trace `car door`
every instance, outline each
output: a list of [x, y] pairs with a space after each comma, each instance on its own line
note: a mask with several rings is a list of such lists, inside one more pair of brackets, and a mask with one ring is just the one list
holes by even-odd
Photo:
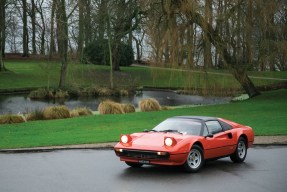
[[210, 120], [212, 121], [207, 121], [205, 122], [208, 133], [208, 136], [204, 139], [206, 139], [205, 144], [205, 154], [204, 154], [206, 159], [210, 158], [214, 158], [228, 155], [234, 152], [236, 146], [236, 142], [235, 144], [234, 141], [233, 135], [231, 130], [227, 130], [222, 127], [220, 123], [216, 120]]

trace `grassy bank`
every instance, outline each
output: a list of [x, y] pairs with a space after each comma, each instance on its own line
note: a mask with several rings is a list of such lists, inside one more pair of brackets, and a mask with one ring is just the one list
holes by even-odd
[[[178, 71], [163, 69], [153, 69], [138, 67], [121, 67], [122, 71], [114, 73], [114, 82], [115, 86], [142, 86], [165, 87], [177, 87], [200, 88], [205, 88], [210, 90], [226, 88], [233, 88], [237, 89], [241, 87], [239, 84], [227, 71], [219, 70], [209, 70], [214, 73]], [[0, 73], [0, 89], [12, 89], [38, 87], [57, 87], [59, 81], [60, 63], [55, 62], [35, 61], [6, 61], [5, 64], [9, 71]], [[67, 85], [70, 87], [82, 87], [94, 85], [102, 85], [109, 86], [109, 66], [84, 65], [75, 63], [70, 63], [68, 68], [67, 79]], [[287, 78], [287, 72], [250, 72], [249, 75], [260, 77]], [[253, 79], [255, 85], [266, 85], [278, 82], [278, 81], [270, 79], [269, 80], [259, 79]]]
[[253, 127], [255, 135], [287, 135], [287, 130], [286, 126], [287, 120], [287, 90], [283, 89], [264, 93], [257, 97], [241, 102], [234, 102], [229, 104], [197, 107], [183, 108], [165, 111], [155, 112], [143, 112], [120, 115], [97, 115], [70, 119], [29, 122], [20, 124], [8, 125], [0, 125], [0, 148], [15, 148], [59, 145], [78, 144], [104, 142], [117, 141], [121, 133], [130, 133], [152, 128], [161, 121], [168, 117], [182, 115], [201, 115], [222, 117], [228, 119]]

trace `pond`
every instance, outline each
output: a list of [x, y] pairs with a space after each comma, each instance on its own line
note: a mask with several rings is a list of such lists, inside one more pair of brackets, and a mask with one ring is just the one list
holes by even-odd
[[189, 95], [180, 95], [173, 91], [142, 91], [142, 94], [132, 96], [118, 97], [107, 97], [85, 98], [72, 99], [60, 100], [54, 100], [46, 101], [32, 100], [27, 97], [27, 94], [7, 95], [0, 95], [0, 114], [5, 114], [9, 113], [13, 114], [22, 113], [27, 113], [35, 110], [36, 109], [42, 109], [49, 105], [66, 105], [68, 108], [73, 109], [79, 107], [87, 107], [94, 111], [96, 111], [100, 102], [107, 99], [122, 103], [130, 103], [138, 107], [138, 102], [142, 99], [151, 97], [157, 99], [162, 106], [167, 106], [190, 105], [200, 105], [221, 104], [230, 102], [231, 97], [208, 97]]

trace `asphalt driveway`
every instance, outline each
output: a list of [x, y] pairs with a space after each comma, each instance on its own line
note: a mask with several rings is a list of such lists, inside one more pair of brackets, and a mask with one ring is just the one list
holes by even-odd
[[287, 146], [278, 146], [258, 147], [258, 146], [249, 150], [245, 163], [241, 164], [234, 164], [227, 158], [211, 162], [207, 162], [201, 172], [196, 174], [188, 174], [175, 167], [144, 166], [143, 168], [137, 169], [130, 168], [123, 163], [119, 161], [112, 150], [68, 150], [47, 152], [31, 153], [14, 153], [10, 154], [0, 153], [0, 192], [43, 192], [47, 191], [60, 192], [87, 192], [91, 191], [96, 192], [106, 192], [110, 191], [123, 192], [160, 191], [168, 192], [169, 191], [202, 191], [221, 192], [225, 191], [238, 192], [236, 191], [269, 192], [281, 192], [286, 191], [287, 185], [286, 179], [287, 175], [286, 158], [287, 160]]

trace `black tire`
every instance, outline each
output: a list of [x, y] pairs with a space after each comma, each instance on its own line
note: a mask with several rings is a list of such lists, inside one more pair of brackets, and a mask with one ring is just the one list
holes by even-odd
[[204, 163], [203, 149], [199, 146], [197, 145], [193, 145], [187, 157], [186, 161], [183, 165], [183, 167], [186, 172], [193, 173], [198, 172], [200, 170]]
[[143, 166], [143, 164], [131, 162], [124, 162], [129, 166], [135, 168], [139, 168]]
[[240, 163], [244, 161], [246, 157], [247, 153], [247, 143], [245, 138], [244, 137], [240, 137], [238, 140], [235, 152], [231, 155], [230, 154], [230, 159], [234, 162], [236, 163]]

